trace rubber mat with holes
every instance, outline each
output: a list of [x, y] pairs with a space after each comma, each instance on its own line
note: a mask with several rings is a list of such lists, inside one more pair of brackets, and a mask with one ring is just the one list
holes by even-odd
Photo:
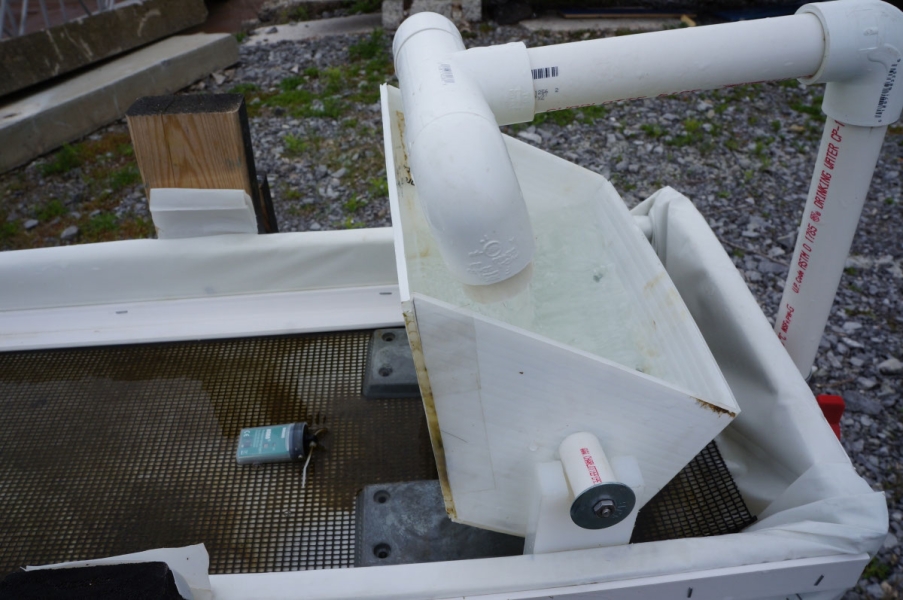
[[[368, 484], [437, 478], [420, 399], [363, 400], [360, 391], [370, 332], [345, 333], [0, 354], [0, 575], [24, 566], [102, 557], [161, 547], [175, 547], [203, 542], [210, 554], [210, 573], [243, 573], [354, 566], [354, 498]], [[329, 429], [309, 467], [306, 490], [301, 488], [301, 464], [238, 465], [234, 456], [240, 428], [303, 421]]]

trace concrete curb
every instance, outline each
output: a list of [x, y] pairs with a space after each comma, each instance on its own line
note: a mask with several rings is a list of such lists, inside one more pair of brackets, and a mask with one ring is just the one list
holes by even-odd
[[58, 84], [0, 107], [0, 174], [21, 165], [64, 144], [80, 138], [122, 117], [130, 105], [139, 97], [172, 93], [187, 86], [214, 71], [238, 62], [238, 46], [234, 36], [227, 34], [196, 34], [185, 36], [175, 36], [122, 57]]
[[539, 31], [564, 32], [583, 31], [595, 31], [609, 33], [614, 33], [623, 31], [638, 32], [658, 31], [668, 28], [676, 28], [682, 25], [681, 20], [676, 18], [609, 18], [567, 19], [555, 16], [544, 16], [534, 19], [520, 21], [519, 25], [532, 32]]
[[381, 26], [382, 18], [379, 13], [366, 14], [294, 23], [293, 24], [261, 27], [254, 30], [251, 36], [244, 44], [250, 45], [271, 44], [283, 41], [294, 41], [336, 35], [366, 33]]

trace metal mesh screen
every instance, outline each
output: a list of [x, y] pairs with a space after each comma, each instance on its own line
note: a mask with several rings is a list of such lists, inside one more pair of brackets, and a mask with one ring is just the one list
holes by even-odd
[[[370, 331], [310, 335], [0, 354], [0, 576], [24, 565], [79, 560], [204, 542], [210, 554], [210, 573], [261, 572], [354, 566], [355, 547], [354, 497], [365, 485], [437, 478], [422, 406], [419, 399], [366, 400], [359, 395]], [[753, 521], [713, 442], [640, 512], [632, 543], [737, 532]], [[301, 488], [300, 464], [238, 465], [234, 459], [239, 429], [295, 421], [329, 428], [309, 466], [306, 490]]]
[[704, 448], [693, 460], [653, 498], [639, 512], [630, 543], [637, 543], [694, 537], [720, 535], [738, 532], [755, 521], [742, 498], [724, 462], [714, 441]]
[[[258, 572], [353, 566], [354, 551], [354, 497], [365, 484], [437, 478], [420, 400], [365, 400], [359, 395], [370, 332], [347, 333], [0, 354], [0, 575], [22, 566], [109, 556], [153, 548], [205, 543], [211, 557], [210, 573]], [[240, 428], [303, 421], [329, 429], [309, 466], [306, 490], [301, 488], [301, 464], [238, 465], [234, 457]]]

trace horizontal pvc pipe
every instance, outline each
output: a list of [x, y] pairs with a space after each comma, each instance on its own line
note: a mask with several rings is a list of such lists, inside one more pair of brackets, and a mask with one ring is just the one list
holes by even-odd
[[829, 117], [826, 123], [788, 276], [775, 324], [775, 330], [803, 377], [809, 375], [847, 258], [887, 127], [861, 127], [844, 124]]
[[809, 13], [790, 16], [592, 40], [528, 49], [535, 89], [535, 111], [539, 113], [568, 108], [730, 86], [748, 83], [810, 76], [818, 71], [825, 51], [824, 33], [818, 18]]

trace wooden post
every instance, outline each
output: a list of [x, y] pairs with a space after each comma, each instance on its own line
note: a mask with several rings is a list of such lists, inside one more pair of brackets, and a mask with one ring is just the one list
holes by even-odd
[[242, 189], [252, 198], [257, 219], [259, 233], [272, 233], [278, 230], [271, 203], [267, 203], [262, 196], [255, 168], [246, 108], [243, 96], [238, 94], [159, 96], [139, 98], [129, 109], [126, 114], [137, 163], [143, 179], [146, 193], [155, 188]]

